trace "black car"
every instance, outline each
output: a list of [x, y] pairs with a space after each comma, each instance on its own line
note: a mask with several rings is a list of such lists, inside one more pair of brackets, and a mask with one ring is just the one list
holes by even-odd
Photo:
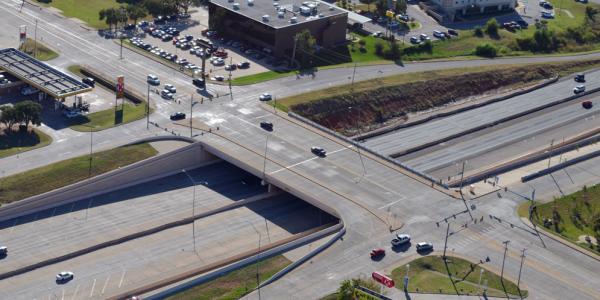
[[458, 36], [458, 32], [456, 30], [452, 29], [448, 29], [448, 34], [456, 36]]
[[585, 82], [585, 75], [583, 74], [577, 74], [574, 78], [575, 81], [578, 82]]
[[238, 68], [239, 68], [243, 69], [248, 68], [250, 67], [250, 63], [246, 61], [245, 62], [239, 63], [238, 64]]
[[167, 20], [172, 22], [177, 20], [178, 18], [178, 16], [176, 15], [169, 15], [167, 18]]
[[416, 244], [416, 251], [419, 252], [425, 252], [432, 251], [433, 249], [433, 244], [429, 242], [420, 242]]
[[324, 157], [326, 155], [326, 151], [322, 148], [320, 147], [315, 146], [311, 147], [311, 152], [316, 155], [319, 156]]
[[198, 87], [201, 88], [205, 88], [205, 81], [199, 78], [195, 78], [197, 79], [193, 79], [192, 84], [193, 82], [193, 85]]
[[157, 24], [164, 24], [166, 22], [166, 18], [162, 16], [158, 16], [154, 19], [154, 23]]
[[523, 28], [528, 28], [529, 24], [526, 21], [522, 20], [518, 20], [515, 22]]
[[265, 121], [264, 121], [260, 122], [261, 129], [262, 128], [266, 130], [271, 131], [273, 130], [273, 124], [271, 122]]
[[542, 6], [546, 9], [550, 9], [549, 10], [553, 9], [553, 5], [551, 3], [547, 2], [546, 2], [542, 4], [544, 5]]
[[594, 106], [593, 105], [592, 101], [588, 101], [590, 100], [582, 102], [582, 107], [586, 109], [590, 109]]
[[177, 112], [170, 115], [170, 117], [171, 120], [179, 120], [184, 119], [186, 118], [186, 114], [181, 112]]
[[136, 28], [136, 25], [134, 24], [128, 24], [124, 26], [124, 30], [132, 30]]
[[82, 83], [86, 84], [92, 87], [96, 86], [95, 85], [95, 80], [93, 78], [89, 77], [82, 79]]

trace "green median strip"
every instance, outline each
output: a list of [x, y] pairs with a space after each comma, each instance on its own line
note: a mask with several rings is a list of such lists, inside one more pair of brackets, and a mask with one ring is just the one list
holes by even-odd
[[52, 141], [52, 138], [40, 130], [34, 128], [31, 132], [19, 131], [13, 132], [9, 134], [2, 134], [0, 131], [0, 158], [6, 157], [20, 153], [49, 145]]
[[292, 262], [282, 255], [278, 255], [234, 271], [226, 275], [179, 293], [168, 298], [170, 300], [187, 300], [232, 299], [239, 299], [251, 292], [257, 287], [257, 263], [258, 265], [259, 281], [262, 282], [269, 278], [279, 271], [289, 265]]
[[6, 204], [40, 194], [81, 181], [85, 179], [111, 171], [131, 164], [153, 156], [158, 153], [153, 147], [148, 144], [136, 144], [138, 145], [125, 146], [92, 154], [91, 167], [90, 166], [90, 156], [86, 155], [65, 160], [28, 171], [5, 177], [0, 179], [0, 204]]
[[32, 56], [41, 61], [47, 61], [55, 58], [59, 56], [59, 54], [45, 45], [39, 41], [35, 42], [34, 40], [27, 38], [25, 42], [21, 45], [22, 46], [18, 49]]
[[99, 131], [131, 122], [142, 119], [146, 116], [146, 102], [137, 105], [126, 103], [123, 106], [119, 105], [117, 109], [111, 108], [74, 118], [70, 122], [70, 128], [74, 130], [83, 132], [92, 131]]
[[[528, 296], [528, 291], [518, 289], [516, 284], [504, 278], [501, 282], [500, 276], [482, 267], [482, 263], [473, 263], [460, 258], [448, 256], [445, 263], [441, 256], [425, 256], [410, 262], [408, 290], [410, 292], [438, 294], [461, 295], [482, 295], [484, 288], [487, 288], [486, 296], [493, 297], [504, 297], [517, 298], [521, 296], [524, 298]], [[406, 265], [402, 265], [392, 271], [392, 277], [396, 284], [396, 288], [400, 290], [404, 290], [404, 279], [407, 269]]]

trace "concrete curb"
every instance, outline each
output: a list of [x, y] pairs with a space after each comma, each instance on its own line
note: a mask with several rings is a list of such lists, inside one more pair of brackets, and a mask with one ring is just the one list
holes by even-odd
[[[553, 240], [564, 245], [589, 257], [595, 260], [600, 261], [600, 255], [594, 253], [584, 248], [580, 247], [573, 243], [565, 239], [547, 231], [542, 227], [537, 226], [541, 229], [536, 231]], [[528, 227], [533, 230], [535, 230], [532, 223], [526, 218], [520, 217], [521, 222]]]
[[220, 213], [240, 207], [251, 203], [269, 198], [276, 195], [278, 193], [268, 193], [245, 199], [211, 210], [201, 213], [200, 213], [193, 217], [189, 217], [176, 221], [171, 222], [148, 229], [121, 237], [103, 242], [63, 255], [26, 266], [7, 272], [0, 274], [0, 280], [23, 274], [34, 270], [40, 268], [78, 257], [87, 254], [106, 248], [110, 247], [153, 234], [176, 227], [186, 225], [195, 221], [196, 220]]
[[392, 127], [378, 129], [364, 134], [351, 137], [355, 140], [362, 140], [371, 138], [401, 129], [412, 127], [418, 125], [437, 119], [446, 117], [485, 106], [502, 101], [531, 92], [557, 82], [559, 79], [559, 75], [544, 82], [528, 88], [495, 98], [479, 103], [473, 104], [447, 112], [438, 113], [422, 119], [411, 122], [390, 126]]

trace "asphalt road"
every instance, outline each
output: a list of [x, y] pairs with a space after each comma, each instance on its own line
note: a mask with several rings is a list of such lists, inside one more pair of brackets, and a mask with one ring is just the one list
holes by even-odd
[[[267, 161], [266, 172], [271, 177], [285, 182], [337, 210], [346, 224], [348, 234], [333, 247], [279, 281], [261, 290], [264, 296], [276, 299], [281, 295], [309, 299], [316, 298], [336, 289], [340, 280], [388, 266], [395, 261], [390, 258], [378, 263], [370, 261], [367, 253], [371, 247], [389, 244], [388, 223], [397, 218], [405, 224], [404, 230], [412, 234], [415, 240], [431, 240], [439, 245], [442, 239], [441, 230], [434, 229], [435, 222], [465, 209], [463, 204], [367, 157], [359, 158], [357, 152], [268, 112], [258, 106], [257, 96], [264, 91], [271, 91], [277, 97], [313, 90], [350, 81], [352, 68], [318, 71], [316, 76], [290, 77], [256, 85], [233, 88], [233, 100], [226, 96], [194, 107], [195, 117], [213, 127], [219, 126], [218, 133], [236, 141], [252, 150], [242, 148], [213, 134], [196, 137], [238, 158], [257, 170], [263, 167], [262, 157], [267, 143], [267, 156], [279, 164]], [[146, 74], [152, 73], [175, 82], [181, 95], [193, 93], [189, 79], [139, 55], [125, 51], [126, 60], [119, 60], [117, 45], [75, 25], [72, 21], [26, 5], [21, 15], [10, 2], [0, 4], [1, 25], [15, 30], [7, 30], [0, 40], [17, 40], [7, 33], [16, 31], [16, 24], [27, 23], [32, 28], [34, 17], [40, 18], [38, 33], [51, 46], [60, 48], [62, 54], [55, 64], [66, 67], [72, 62], [89, 64], [111, 75], [125, 74], [126, 84], [144, 92]], [[572, 277], [563, 278], [535, 269], [523, 280], [536, 299], [568, 298], [593, 299], [599, 296], [585, 288], [581, 289], [578, 282], [593, 281], [591, 286], [598, 286], [598, 279], [589, 276], [589, 268], [597, 268], [597, 264], [575, 254], [565, 255], [553, 248], [538, 250], [549, 258], [542, 260], [550, 266], [552, 258], [568, 262]], [[573, 59], [565, 57], [539, 57], [407, 64], [363, 67], [357, 70], [358, 80], [393, 74], [446, 68]], [[66, 143], [56, 143], [47, 147], [0, 160], [3, 169], [8, 173], [43, 165], [56, 159], [56, 154], [71, 151], [66, 157], [85, 153], [86, 149], [75, 148], [78, 140], [90, 141], [84, 136], [79, 137], [65, 130]], [[161, 129], [147, 132], [142, 121], [107, 130], [107, 136], [99, 140], [109, 147], [143, 136], [159, 134]], [[151, 120], [182, 134], [187, 134], [187, 129], [172, 124], [164, 117], [173, 110], [187, 109], [190, 103], [183, 98], [181, 105], [152, 98], [154, 103], [159, 105]], [[503, 252], [500, 239], [488, 241], [476, 236], [479, 240], [472, 247], [495, 257], [492, 265], [498, 267], [500, 263], [496, 258]], [[276, 128], [266, 144], [266, 132], [256, 126], [260, 119], [272, 119]], [[509, 230], [499, 236], [536, 244], [536, 239]], [[315, 158], [307, 150], [313, 145], [323, 145], [330, 154], [325, 158]], [[512, 215], [514, 207], [497, 207], [480, 208], [479, 215], [485, 215], [493, 209], [501, 209]], [[102, 274], [101, 257], [89, 257], [91, 267]], [[132, 252], [123, 250], [119, 262], [129, 260]], [[228, 87], [210, 86], [212, 92], [226, 92]], [[21, 160], [31, 161], [30, 166], [20, 167]], [[390, 216], [385, 222], [374, 215]], [[577, 57], [599, 57], [600, 53]], [[480, 255], [465, 249], [466, 254]], [[40, 273], [36, 277], [47, 277]]]
[[[443, 143], [442, 144], [397, 159], [416, 169], [430, 174], [435, 173], [441, 178], [457, 174], [447, 174], [434, 171], [456, 164], [461, 165], [462, 161], [488, 156], [487, 165], [492, 165], [501, 161], [519, 154], [524, 154], [540, 147], [548, 147], [553, 138], [558, 144], [563, 138], [568, 138], [596, 128], [600, 125], [600, 102], [594, 99], [598, 95], [589, 95], [580, 100], [567, 103], [554, 107], [496, 126]], [[509, 147], [519, 142], [519, 149], [524, 152], [519, 153], [510, 152], [503, 155], [502, 153], [506, 151], [505, 147]], [[595, 106], [588, 110], [581, 107], [581, 102], [587, 100], [597, 102]], [[481, 160], [479, 164], [468, 163], [471, 170], [485, 166]], [[526, 145], [520, 144], [529, 139], [532, 140]], [[495, 156], [488, 157], [489, 152], [495, 152]], [[546, 138], [540, 138], [545, 132]]]
[[[410, 149], [429, 142], [433, 142], [476, 127], [531, 109], [566, 98], [573, 95], [573, 88], [578, 84], [571, 80], [564, 80], [529, 93], [460, 113], [441, 119], [434, 120], [418, 125], [388, 133], [368, 139], [364, 144], [374, 150], [385, 155], [389, 155]], [[600, 87], [600, 83], [597, 83], [600, 78], [600, 70], [586, 74], [588, 78], [586, 85], [587, 90]]]

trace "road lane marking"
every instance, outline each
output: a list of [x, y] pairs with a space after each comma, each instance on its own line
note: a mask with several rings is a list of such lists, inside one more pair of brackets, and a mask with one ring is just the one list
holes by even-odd
[[123, 283], [126, 272], [126, 270], [123, 270], [123, 272], [121, 278], [119, 282], [118, 288], [122, 288], [121, 287]]
[[93, 295], [95, 287], [96, 282], [96, 278], [95, 280], [94, 278], [93, 283], [90, 293], [89, 297], [91, 298]]
[[101, 291], [101, 294], [102, 296], [105, 292], [105, 290], [107, 286], [111, 276], [109, 275], [107, 278]]
[[63, 287], [62, 291], [62, 295], [61, 300], [64, 300], [65, 294], [65, 290]]
[[[270, 173], [268, 174], [271, 175], [277, 173], [284, 170], [287, 170], [294, 167], [307, 162], [310, 161], [320, 158], [316, 156], [305, 160], [288, 166], [277, 170]], [[354, 147], [352, 146], [348, 146], [350, 147], [345, 147], [328, 153], [327, 155], [334, 154], [341, 151], [346, 150], [349, 148]]]
[[80, 286], [79, 283], [76, 287], [76, 288], [71, 299], [71, 300], [75, 300], [76, 298], [77, 292], [78, 294], [78, 290]]
[[405, 200], [405, 198], [403, 197], [398, 200], [387, 204], [378, 208], [379, 209], [381, 210], [382, 209], [386, 208], [395, 204], [401, 201]]

